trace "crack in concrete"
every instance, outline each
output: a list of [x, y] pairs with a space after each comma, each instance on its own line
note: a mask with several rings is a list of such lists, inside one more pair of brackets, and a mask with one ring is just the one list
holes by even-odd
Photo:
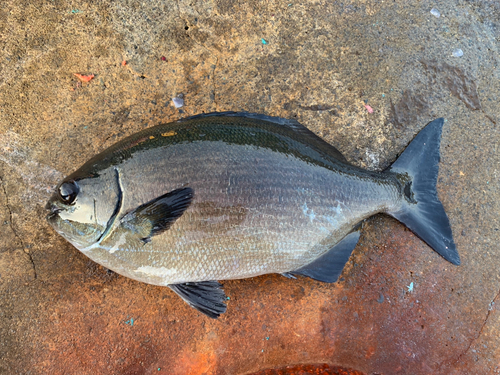
[[453, 365], [454, 365], [459, 362], [462, 357], [468, 352], [474, 343], [481, 335], [485, 326], [486, 326], [488, 320], [496, 302], [496, 300], [500, 295], [500, 289], [493, 299], [490, 303], [488, 307], [488, 311], [486, 316], [477, 335], [473, 338], [467, 347], [457, 358], [452, 364]]
[[6, 202], [6, 207], [9, 213], [9, 225], [16, 238], [20, 245], [24, 253], [27, 254], [33, 269], [34, 275], [34, 279], [37, 279], [37, 275], [35, 263], [32, 254], [26, 247], [22, 239], [19, 235], [14, 227], [13, 222], [13, 215], [9, 202], [9, 198], [4, 183], [2, 179], [0, 179], [0, 184], [2, 187], [3, 192], [5, 196]]
[[181, 19], [183, 18], [180, 16], [180, 0], [177, 0], [176, 3], [179, 16], [180, 20]]
[[218, 108], [219, 106], [217, 101], [216, 86], [216, 79], [215, 81], [216, 72], [215, 74], [218, 64], [218, 58], [219, 57], [215, 56], [216, 61], [212, 71], [212, 84], [213, 86], [212, 91], [213, 97], [213, 101], [215, 105], [215, 109], [216, 111], [220, 110]]
[[[208, 51], [215, 59], [215, 63], [212, 70], [212, 90], [213, 100], [215, 107], [215, 111], [218, 111], [218, 104], [217, 100], [216, 87], [215, 72], [217, 68], [218, 64], [218, 58], [214, 53], [212, 50], [207, 47], [202, 43], [201, 43], [194, 38], [193, 38], [188, 34], [186, 33], [189, 38], [191, 38], [196, 45]], [[179, 17], [184, 23], [186, 27], [189, 27], [189, 23], [187, 19], [183, 17], [182, 17], [180, 9], [180, 0], [177, 0], [176, 3]]]

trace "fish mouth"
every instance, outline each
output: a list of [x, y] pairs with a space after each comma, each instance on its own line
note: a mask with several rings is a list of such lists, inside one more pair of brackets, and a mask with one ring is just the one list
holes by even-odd
[[63, 211], [63, 209], [59, 207], [56, 206], [56, 205], [49, 201], [46, 205], [45, 208], [50, 211], [47, 215], [46, 218], [48, 220], [54, 219], [59, 213], [59, 212]]

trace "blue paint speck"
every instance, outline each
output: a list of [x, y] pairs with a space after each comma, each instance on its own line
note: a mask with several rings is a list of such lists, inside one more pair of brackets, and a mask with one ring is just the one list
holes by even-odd
[[267, 43], [267, 41], [265, 39], [261, 38], [262, 44], [266, 45]]
[[408, 291], [409, 293], [413, 292], [414, 287], [414, 283], [412, 281], [409, 286], [407, 286]]
[[384, 295], [381, 293], [380, 292], [379, 297], [377, 300], [378, 303], [383, 303], [385, 298], [384, 299]]

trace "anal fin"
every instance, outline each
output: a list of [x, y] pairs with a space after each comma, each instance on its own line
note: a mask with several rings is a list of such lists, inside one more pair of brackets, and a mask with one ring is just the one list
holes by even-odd
[[226, 296], [222, 288], [221, 284], [216, 281], [205, 281], [201, 282], [192, 282], [168, 285], [176, 293], [186, 302], [192, 307], [211, 318], [217, 318], [226, 311], [226, 304], [223, 302], [226, 300]]
[[360, 236], [360, 227], [359, 227], [346, 236], [326, 253], [312, 262], [298, 269], [288, 272], [291, 274], [306, 276], [319, 281], [330, 283], [336, 282], [356, 245]]

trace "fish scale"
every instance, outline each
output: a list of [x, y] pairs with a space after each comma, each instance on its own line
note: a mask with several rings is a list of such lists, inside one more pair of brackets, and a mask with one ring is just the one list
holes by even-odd
[[[123, 208], [125, 212], [188, 182], [195, 192], [195, 196], [186, 214], [178, 219], [170, 231], [160, 234], [150, 244], [140, 244], [142, 250], [139, 254], [146, 254], [150, 249], [157, 254], [164, 252], [163, 260], [157, 262], [158, 267], [173, 268], [175, 273], [166, 275], [161, 281], [162, 285], [191, 281], [200, 281], [206, 277], [219, 280], [249, 277], [272, 272], [285, 272], [298, 268], [317, 256], [318, 249], [313, 247], [335, 232], [335, 236], [321, 248], [323, 252], [349, 232], [355, 224], [390, 204], [397, 191], [396, 181], [389, 183], [386, 178], [367, 181], [355, 175], [339, 174], [289, 155], [262, 148], [231, 145], [219, 141], [205, 142], [195, 147], [196, 152], [187, 152], [192, 144], [182, 143], [166, 149], [158, 148], [158, 153], [139, 155], [124, 162], [119, 168], [124, 191]], [[114, 251], [133, 266], [128, 277], [147, 279], [151, 276], [160, 277], [133, 270], [150, 265], [148, 257], [119, 248]], [[343, 219], [352, 223], [340, 229], [324, 217], [335, 217], [335, 208], [343, 201], [350, 217]], [[242, 196], [245, 202], [245, 219], [233, 229], [231, 223], [240, 221], [238, 201]], [[279, 205], [274, 202], [277, 198], [273, 193], [273, 187], [277, 187], [288, 200]], [[227, 217], [221, 215], [199, 204], [212, 201]], [[228, 193], [229, 182], [228, 175], [238, 175], [238, 179], [232, 182], [235, 193]], [[155, 173], [144, 172], [142, 165], [151, 165], [155, 159]], [[238, 258], [240, 267], [236, 268], [224, 266], [233, 258]], [[112, 237], [102, 245], [113, 248], [117, 240]], [[161, 171], [168, 171], [169, 181], [161, 180]], [[294, 223], [287, 229], [280, 227], [281, 222]], [[182, 255], [177, 258], [169, 257], [172, 251]], [[193, 239], [190, 244], [185, 244], [184, 237]], [[210, 176], [206, 177], [205, 170], [211, 170]], [[207, 260], [203, 258], [203, 254], [211, 254]], [[142, 170], [142, 179], [135, 178]], [[178, 155], [172, 164], [172, 154]], [[211, 226], [217, 228], [217, 232], [209, 230]], [[92, 257], [93, 249], [85, 253]], [[200, 273], [198, 269], [204, 269], [206, 273]], [[321, 230], [319, 224], [328, 231]]]

